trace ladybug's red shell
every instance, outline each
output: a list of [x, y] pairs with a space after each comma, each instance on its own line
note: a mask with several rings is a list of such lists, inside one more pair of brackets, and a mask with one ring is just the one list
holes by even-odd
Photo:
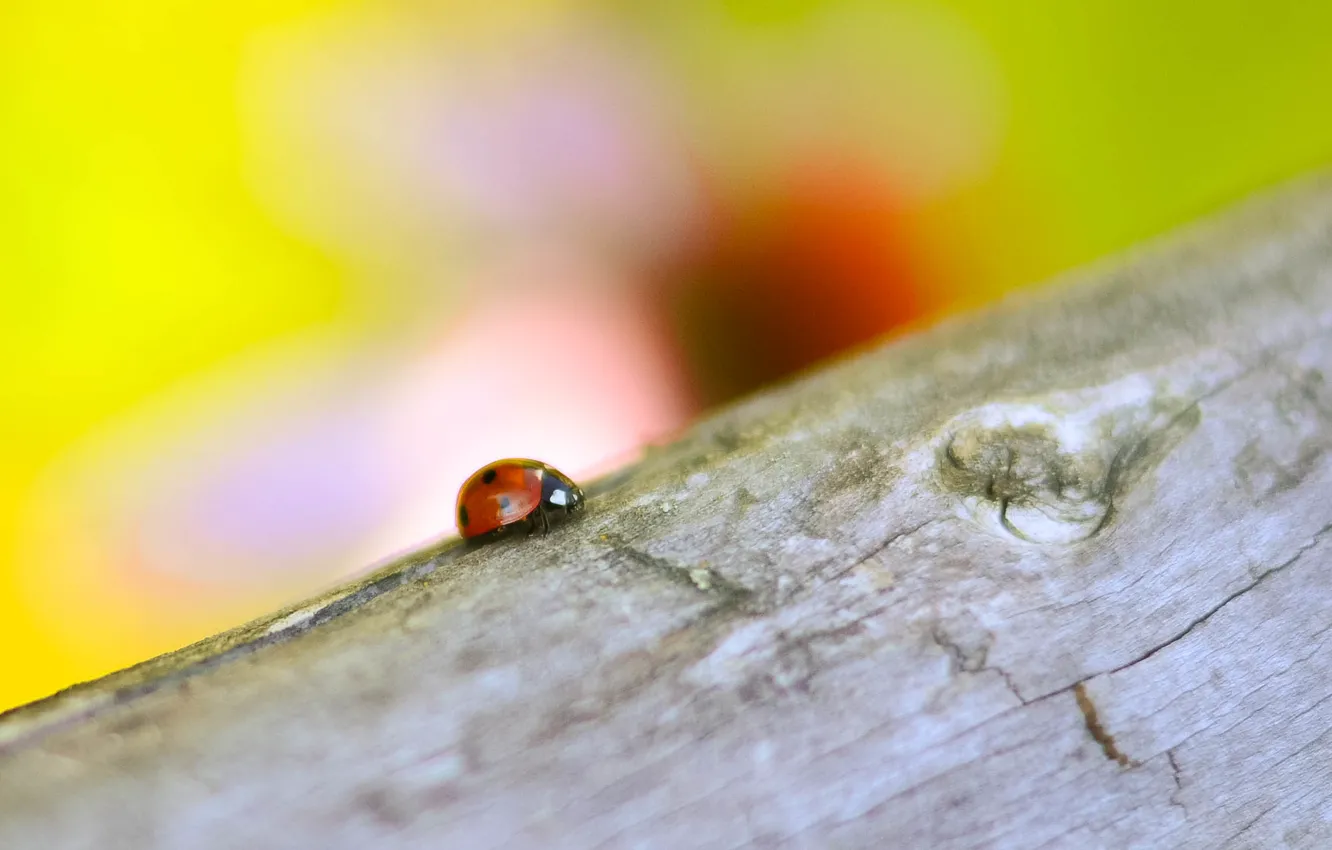
[[582, 506], [583, 493], [569, 478], [546, 464], [529, 459], [506, 459], [487, 465], [470, 476], [460, 489], [456, 509], [458, 527], [464, 539], [473, 539], [488, 535], [496, 535], [515, 525], [524, 524], [531, 530], [539, 526], [548, 529], [552, 521], [563, 518]]

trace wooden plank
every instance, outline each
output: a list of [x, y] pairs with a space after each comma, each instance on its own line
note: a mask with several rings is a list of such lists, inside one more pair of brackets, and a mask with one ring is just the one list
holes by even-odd
[[1332, 179], [1321, 175], [1051, 287], [860, 356], [721, 412], [597, 493], [586, 516], [546, 537], [470, 551], [444, 546], [240, 630], [0, 717], [0, 847], [668, 847], [1332, 847], [1332, 316]]

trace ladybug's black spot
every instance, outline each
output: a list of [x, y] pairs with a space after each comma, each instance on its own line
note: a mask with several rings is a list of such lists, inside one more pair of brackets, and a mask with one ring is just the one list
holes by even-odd
[[488, 469], [482, 474], [481, 479], [484, 484], [489, 484], [493, 482], [498, 474], [494, 468]]
[[469, 523], [469, 518], [467, 510], [465, 506], [459, 508], [459, 513], [458, 511], [460, 526], [466, 527]]
[[502, 510], [508, 510], [511, 504], [510, 500], [508, 496], [501, 496], [499, 499], [499, 505]]

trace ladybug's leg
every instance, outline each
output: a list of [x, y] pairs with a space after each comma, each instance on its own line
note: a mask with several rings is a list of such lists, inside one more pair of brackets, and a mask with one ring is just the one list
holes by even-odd
[[543, 507], [538, 507], [525, 520], [528, 536], [532, 535], [540, 528], [542, 532], [543, 536], [549, 534], [551, 527], [550, 517], [547, 511]]

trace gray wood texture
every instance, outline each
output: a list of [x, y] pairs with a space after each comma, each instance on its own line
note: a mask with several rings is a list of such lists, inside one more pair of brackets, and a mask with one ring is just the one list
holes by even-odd
[[595, 492], [586, 515], [549, 535], [470, 551], [446, 545], [244, 628], [0, 717], [0, 848], [917, 848], [1332, 847], [1332, 201], [1332, 179], [1318, 175], [1045, 288], [845, 361], [719, 413]]

